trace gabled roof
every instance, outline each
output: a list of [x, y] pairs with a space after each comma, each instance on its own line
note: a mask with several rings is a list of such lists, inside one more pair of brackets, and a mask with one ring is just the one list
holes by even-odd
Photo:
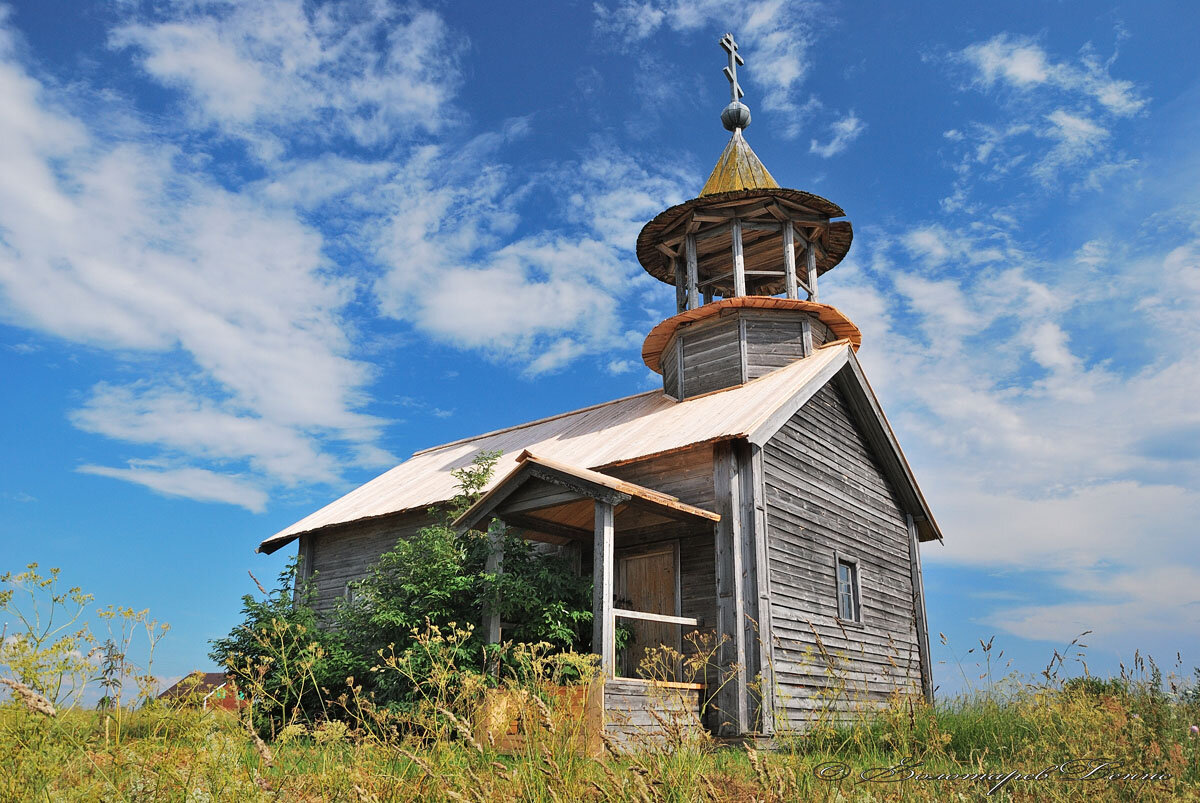
[[470, 464], [475, 455], [484, 450], [502, 451], [489, 490], [511, 473], [525, 449], [544, 458], [595, 470], [701, 444], [740, 438], [762, 445], [819, 389], [850, 366], [849, 382], [858, 387], [852, 409], [878, 419], [863, 426], [877, 433], [876, 441], [892, 453], [881, 462], [919, 524], [923, 540], [941, 537], [875, 398], [861, 373], [849, 341], [828, 343], [809, 356], [745, 384], [678, 402], [657, 390], [419, 451], [403, 463], [263, 541], [257, 551], [271, 553], [302, 534], [337, 525], [428, 507], [451, 499], [457, 491], [452, 471]]
[[[452, 523], [460, 531], [474, 527], [491, 514], [503, 508], [515, 492], [530, 481], [558, 485], [572, 497], [596, 499], [618, 505], [629, 503], [655, 512], [666, 519], [720, 521], [720, 515], [682, 502], [677, 497], [602, 473], [534, 455], [527, 450], [517, 456], [518, 465]], [[553, 506], [543, 500], [539, 507], [546, 510], [563, 501], [555, 497]]]

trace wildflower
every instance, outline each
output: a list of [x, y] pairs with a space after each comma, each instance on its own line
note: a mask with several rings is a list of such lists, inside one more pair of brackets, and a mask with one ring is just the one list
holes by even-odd
[[1191, 725], [1189, 729], [1191, 736], [1197, 736], [1200, 732], [1200, 726], [1196, 725]]

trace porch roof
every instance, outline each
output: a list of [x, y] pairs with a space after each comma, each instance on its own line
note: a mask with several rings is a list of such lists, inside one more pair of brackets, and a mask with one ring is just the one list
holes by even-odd
[[534, 454], [525, 449], [516, 458], [517, 466], [454, 522], [452, 526], [461, 531], [472, 528], [488, 517], [494, 515], [522, 528], [561, 538], [592, 538], [590, 499], [615, 505], [617, 515], [630, 508], [662, 520], [715, 522], [721, 519], [719, 514], [682, 502], [676, 497], [592, 470]]

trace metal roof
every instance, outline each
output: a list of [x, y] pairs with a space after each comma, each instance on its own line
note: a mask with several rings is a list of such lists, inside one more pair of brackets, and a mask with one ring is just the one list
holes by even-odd
[[469, 465], [477, 453], [486, 450], [502, 450], [489, 490], [512, 471], [521, 452], [528, 450], [544, 458], [593, 469], [680, 449], [692, 445], [754, 435], [795, 406], [798, 399], [805, 400], [853, 357], [848, 341], [837, 341], [815, 351], [812, 355], [745, 384], [678, 402], [657, 390], [419, 451], [408, 460], [263, 541], [257, 551], [271, 553], [304, 533], [327, 527], [430, 506], [451, 499], [457, 492], [452, 470]]

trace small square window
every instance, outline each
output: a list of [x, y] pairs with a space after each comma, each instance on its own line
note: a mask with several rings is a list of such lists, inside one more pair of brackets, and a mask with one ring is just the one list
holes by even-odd
[[852, 622], [861, 622], [861, 609], [859, 593], [858, 564], [857, 560], [838, 555], [836, 559], [836, 579], [838, 618], [843, 621]]

